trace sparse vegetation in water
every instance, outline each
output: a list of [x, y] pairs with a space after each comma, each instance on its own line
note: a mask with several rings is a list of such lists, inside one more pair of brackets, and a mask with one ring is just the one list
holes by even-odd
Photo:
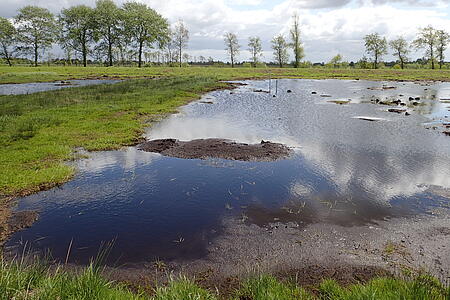
[[28, 264], [19, 261], [7, 262], [3, 260], [0, 263], [0, 299], [78, 299], [134, 299], [167, 300], [183, 299], [187, 300], [242, 299], [263, 300], [288, 299], [349, 299], [427, 299], [444, 300], [450, 298], [450, 290], [433, 277], [422, 275], [411, 279], [377, 278], [365, 283], [359, 283], [344, 287], [333, 280], [325, 280], [316, 286], [301, 287], [296, 284], [294, 280], [281, 281], [269, 275], [261, 275], [242, 281], [237, 288], [223, 293], [213, 287], [203, 288], [196, 284], [195, 280], [184, 277], [169, 280], [167, 284], [150, 287], [143, 287], [136, 289], [149, 291], [148, 293], [131, 291], [126, 285], [116, 282], [109, 281], [102, 276], [103, 269], [94, 264], [77, 271], [68, 271], [62, 266], [56, 266], [50, 267], [38, 261]]

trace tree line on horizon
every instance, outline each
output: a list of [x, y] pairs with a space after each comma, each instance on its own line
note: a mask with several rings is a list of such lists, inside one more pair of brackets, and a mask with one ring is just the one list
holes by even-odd
[[0, 18], [0, 54], [10, 66], [14, 52], [33, 57], [34, 66], [38, 65], [39, 57], [55, 43], [59, 44], [66, 54], [69, 61], [74, 54], [82, 59], [83, 65], [87, 66], [88, 56], [94, 57], [99, 61], [104, 60], [109, 67], [113, 65], [114, 60], [123, 59], [127, 52], [132, 51], [137, 57], [139, 67], [142, 66], [143, 57], [146, 49], [157, 47], [168, 50], [171, 62], [177, 57], [180, 62], [190, 34], [182, 20], [178, 21], [172, 29], [167, 19], [145, 4], [132, 1], [126, 2], [120, 7], [111, 0], [97, 0], [94, 8], [84, 5], [79, 5], [64, 9], [56, 16], [46, 8], [35, 6], [26, 6], [20, 9], [12, 22], [5, 18]]
[[[64, 50], [67, 61], [71, 61], [74, 56], [81, 59], [83, 66], [87, 66], [88, 57], [93, 57], [95, 61], [100, 61], [111, 67], [115, 61], [137, 61], [138, 67], [142, 66], [144, 60], [152, 59], [167, 64], [183, 66], [191, 57], [182, 51], [188, 47], [189, 32], [182, 19], [171, 26], [167, 19], [145, 4], [132, 1], [126, 2], [120, 7], [111, 0], [97, 0], [94, 8], [84, 5], [73, 6], [62, 10], [57, 16], [53, 15], [48, 9], [36, 6], [26, 6], [20, 9], [12, 22], [5, 18], [0, 17], [0, 55], [11, 66], [15, 53], [33, 57], [33, 64], [37, 67], [39, 58], [56, 43]], [[430, 26], [420, 29], [417, 38], [410, 43], [402, 37], [390, 41], [376, 33], [366, 35], [363, 40], [373, 68], [377, 69], [390, 48], [402, 68], [409, 62], [408, 56], [413, 48], [426, 50], [423, 61], [431, 62], [431, 68], [434, 69], [436, 61], [441, 69], [445, 62], [445, 52], [450, 41], [450, 35], [444, 30], [438, 30]], [[281, 34], [275, 36], [271, 41], [274, 63], [280, 67], [291, 65], [297, 68], [313, 63], [301, 63], [304, 56], [304, 49], [301, 39], [301, 29], [298, 15], [294, 14], [288, 38]], [[241, 49], [236, 33], [228, 32], [223, 36], [226, 49], [232, 68], [236, 65]], [[261, 37], [253, 36], [248, 39], [247, 49], [250, 54], [250, 64], [254, 67], [262, 63], [263, 51]], [[342, 56], [338, 54], [326, 65], [334, 68], [344, 64]], [[369, 59], [365, 55], [357, 64], [366, 68], [369, 64]], [[201, 64], [215, 62], [200, 55], [199, 60]], [[155, 53], [146, 51], [154, 48], [159, 50]], [[294, 59], [290, 62], [290, 49], [293, 53]], [[48, 51], [49, 61], [51, 55]]]
[[445, 62], [445, 52], [450, 42], [450, 34], [444, 30], [437, 30], [430, 25], [420, 29], [415, 40], [408, 42], [403, 36], [388, 42], [386, 38], [381, 36], [377, 33], [367, 34], [364, 39], [366, 49], [366, 53], [372, 56], [373, 68], [377, 69], [379, 63], [384, 55], [388, 54], [388, 48], [392, 49], [393, 53], [392, 54], [398, 59], [402, 70], [409, 60], [408, 56], [413, 48], [417, 50], [421, 49], [425, 50], [425, 57], [431, 64], [431, 68], [435, 70], [435, 63], [439, 63], [439, 67], [441, 70]]

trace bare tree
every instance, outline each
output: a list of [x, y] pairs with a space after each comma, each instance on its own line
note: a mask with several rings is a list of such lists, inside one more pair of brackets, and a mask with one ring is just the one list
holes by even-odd
[[421, 29], [420, 30], [418, 36], [416, 40], [414, 40], [413, 45], [414, 45], [416, 49], [426, 49], [426, 51], [425, 56], [431, 61], [431, 65], [432, 69], [435, 69], [435, 53], [437, 42], [437, 34], [435, 29], [430, 25], [426, 27]]
[[163, 43], [159, 43], [158, 45], [161, 51], [163, 51], [165, 59], [167, 64], [173, 63], [175, 60], [175, 54], [177, 51], [175, 43], [174, 38], [173, 32], [169, 30], [167, 37], [167, 40]]
[[183, 59], [186, 63], [190, 63], [189, 62], [192, 58], [188, 53], [184, 53], [182, 59], [183, 57]]
[[439, 30], [436, 32], [437, 38], [437, 44], [436, 48], [437, 52], [437, 57], [439, 62], [439, 66], [441, 70], [444, 63], [445, 56], [445, 52], [449, 43], [450, 43], [450, 34], [443, 30]]
[[394, 51], [393, 55], [398, 57], [399, 60], [401, 65], [401, 69], [404, 69], [404, 65], [405, 63], [408, 59], [407, 55], [410, 53], [409, 46], [408, 42], [402, 37], [397, 38], [397, 39], [390, 41], [389, 45]]
[[301, 35], [299, 17], [297, 13], [295, 13], [293, 17], [294, 20], [290, 31], [291, 42], [290, 46], [292, 47], [294, 53], [295, 63], [295, 68], [299, 68], [301, 59], [303, 59], [304, 55], [304, 49], [301, 40]]
[[225, 46], [231, 61], [231, 65], [233, 69], [234, 67], [235, 61], [237, 56], [238, 56], [240, 51], [240, 47], [236, 34], [229, 32], [225, 34], [224, 38]]
[[366, 35], [364, 39], [365, 41], [366, 53], [371, 54], [373, 57], [374, 69], [377, 69], [379, 61], [382, 59], [383, 55], [387, 54], [387, 42], [386, 38], [382, 38], [378, 33], [374, 33], [372, 34]]
[[284, 67], [282, 66], [288, 63], [289, 57], [288, 50], [287, 50], [289, 45], [288, 44], [285, 39], [283, 35], [280, 34], [272, 39], [271, 43], [272, 43], [273, 54], [275, 59], [275, 62], [279, 64], [280, 68]]
[[251, 56], [253, 67], [256, 67], [260, 57], [262, 56], [262, 50], [261, 39], [258, 37], [251, 37], [250, 36], [248, 45], [249, 49], [248, 49], [251, 54]]
[[187, 48], [189, 39], [189, 32], [186, 26], [182, 20], [179, 20], [176, 24], [173, 31], [173, 42], [176, 46], [178, 52], [178, 56], [179, 66], [182, 67], [182, 66], [183, 52], [182, 54], [183, 49]]

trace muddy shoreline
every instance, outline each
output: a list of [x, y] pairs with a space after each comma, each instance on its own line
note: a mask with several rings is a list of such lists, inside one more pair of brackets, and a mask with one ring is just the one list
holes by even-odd
[[230, 219], [224, 221], [225, 232], [209, 246], [206, 258], [191, 261], [157, 262], [114, 268], [108, 267], [105, 271], [106, 276], [135, 287], [156, 282], [165, 283], [170, 276], [188, 276], [194, 278], [201, 285], [212, 290], [218, 289], [221, 293], [226, 294], [236, 288], [242, 280], [258, 274], [272, 274], [281, 279], [295, 280], [301, 286], [315, 286], [325, 279], [334, 279], [344, 285], [360, 282], [365, 282], [373, 278], [384, 276], [405, 277], [405, 269], [413, 274], [428, 273], [445, 283], [450, 281], [450, 209], [435, 210], [432, 215], [424, 215], [407, 218], [397, 218], [360, 226], [347, 227], [331, 224], [318, 223], [299, 229], [292, 223], [274, 223], [267, 226], [248, 225], [240, 220]]
[[38, 211], [26, 211], [12, 212], [12, 202], [6, 202], [6, 201], [0, 204], [0, 247], [1, 252], [4, 244], [11, 235], [21, 230], [32, 226], [34, 222], [38, 219], [39, 215]]
[[230, 160], [249, 161], [274, 161], [280, 159], [287, 158], [294, 152], [288, 147], [281, 144], [263, 141], [259, 144], [252, 144], [238, 143], [233, 141], [222, 139], [199, 139], [186, 142], [173, 139], [163, 139], [159, 140], [154, 140], [145, 142], [139, 145], [138, 149], [148, 152], [158, 153], [167, 156], [185, 159], [199, 159], [218, 158]]
[[[384, 276], [402, 278], [424, 273], [433, 275], [446, 285], [450, 282], [450, 209], [438, 209], [427, 215], [419, 215], [408, 218], [396, 218], [359, 226], [349, 227], [323, 223], [312, 224], [300, 229], [293, 223], [274, 223], [264, 226], [251, 225], [234, 218], [223, 220], [224, 233], [208, 246], [208, 255], [203, 258], [189, 261], [150, 261], [132, 265], [120, 265], [113, 267], [104, 267], [103, 274], [107, 279], [120, 283], [137, 292], [144, 291], [152, 295], [155, 287], [166, 284], [172, 279], [184, 276], [191, 278], [199, 285], [212, 291], [218, 291], [225, 300], [248, 278], [262, 274], [270, 274], [279, 279], [296, 283], [304, 288], [312, 290], [325, 279], [333, 279], [344, 286], [356, 283], [363, 283], [375, 278]], [[84, 266], [70, 264], [64, 265], [54, 264], [55, 268], [63, 268], [70, 272], [79, 272]]]

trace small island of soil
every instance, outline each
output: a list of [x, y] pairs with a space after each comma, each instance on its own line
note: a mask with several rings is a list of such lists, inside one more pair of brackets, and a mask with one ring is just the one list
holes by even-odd
[[159, 139], [145, 142], [138, 146], [139, 149], [148, 152], [160, 153], [165, 156], [187, 159], [199, 159], [218, 158], [231, 160], [248, 161], [273, 161], [289, 157], [293, 151], [286, 145], [264, 141], [258, 144], [252, 144], [238, 143], [230, 140], [222, 139], [200, 139], [189, 141], [181, 141], [174, 139]]

